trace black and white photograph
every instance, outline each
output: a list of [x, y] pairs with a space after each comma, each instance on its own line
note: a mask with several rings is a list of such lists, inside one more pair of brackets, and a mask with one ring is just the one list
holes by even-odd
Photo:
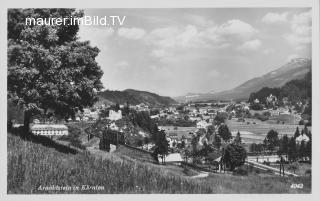
[[314, 59], [314, 37], [314, 31], [314, 8], [311, 3], [306, 6], [291, 6], [253, 6], [163, 7], [98, 7], [93, 8], [56, 6], [48, 8], [28, 7], [6, 7], [6, 69], [2, 79], [6, 86], [6, 121], [7, 132], [3, 134], [6, 140], [6, 194], [226, 194], [311, 194], [318, 190], [313, 186], [314, 175], [314, 161], [319, 158], [313, 150], [317, 144], [313, 137], [319, 133], [314, 128], [319, 120], [314, 117], [319, 99], [315, 99], [314, 83], [319, 81], [318, 70], [319, 51]]

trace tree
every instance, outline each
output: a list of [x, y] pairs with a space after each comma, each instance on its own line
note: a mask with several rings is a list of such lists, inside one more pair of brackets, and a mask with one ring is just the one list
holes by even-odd
[[213, 125], [209, 125], [207, 128], [207, 134], [210, 136], [214, 134], [215, 132], [215, 126]]
[[280, 143], [280, 149], [279, 147], [278, 155], [280, 155], [285, 154], [287, 157], [288, 158], [289, 141], [289, 139], [287, 135], [284, 135], [281, 139], [279, 145]]
[[297, 157], [298, 157], [297, 152], [297, 148], [296, 143], [294, 137], [290, 138], [288, 150], [288, 157], [289, 161], [296, 161]]
[[288, 170], [293, 171], [295, 174], [295, 171], [299, 169], [299, 163], [297, 162], [295, 162], [293, 163], [288, 166]]
[[306, 144], [306, 155], [309, 159], [311, 163], [312, 155], [312, 146], [311, 137], [310, 139]]
[[144, 144], [148, 144], [150, 141], [151, 140], [147, 137], [144, 137], [144, 138], [143, 142], [144, 140]]
[[279, 145], [279, 141], [278, 132], [277, 132], [272, 129], [268, 132], [266, 137], [264, 141], [264, 144], [268, 150], [272, 150], [271, 151], [275, 149], [275, 147]]
[[219, 125], [223, 123], [225, 123], [226, 118], [227, 120], [228, 114], [226, 113], [220, 113], [216, 115], [214, 119], [215, 125]]
[[116, 103], [115, 107], [114, 107], [116, 112], [118, 112], [120, 110], [120, 106], [119, 103]]
[[299, 159], [300, 158], [302, 159], [307, 156], [306, 151], [306, 145], [305, 141], [302, 141], [298, 148]]
[[229, 130], [228, 126], [223, 124], [219, 126], [218, 131], [218, 135], [225, 141], [227, 141], [232, 138], [232, 135], [230, 131]]
[[235, 143], [240, 145], [242, 142], [240, 134], [240, 133], [238, 130], [236, 137], [234, 141]]
[[12, 101], [14, 104], [23, 106], [24, 112], [24, 125], [27, 130], [30, 120], [35, 113], [42, 113], [46, 114], [52, 109], [55, 115], [65, 118], [73, 117], [77, 111], [81, 110], [85, 107], [89, 107], [93, 105], [98, 98], [96, 92], [103, 88], [102, 84], [100, 80], [103, 73], [95, 60], [100, 50], [96, 47], [91, 47], [88, 41], [84, 42], [78, 41], [77, 34], [79, 27], [78, 25], [70, 25], [52, 26], [26, 25], [25, 20], [26, 17], [40, 18], [47, 18], [52, 17], [59, 18], [82, 17], [84, 12], [73, 9], [8, 9], [8, 49], [7, 53], [8, 59], [8, 71], [7, 75], [8, 85], [8, 100]]
[[241, 146], [236, 144], [229, 144], [225, 149], [222, 161], [228, 166], [229, 166], [231, 171], [240, 166], [244, 164], [247, 156], [246, 150]]
[[299, 126], [298, 128], [297, 126], [295, 133], [294, 132], [294, 137], [295, 139], [300, 136]]
[[158, 136], [155, 143], [156, 147], [155, 152], [154, 150], [154, 154], [157, 156], [160, 155], [162, 159], [162, 162], [164, 165], [165, 161], [165, 157], [168, 153], [169, 148], [169, 144], [166, 138], [166, 135], [164, 131], [162, 130], [157, 133], [157, 137]]
[[214, 140], [213, 145], [217, 147], [218, 148], [222, 147], [221, 146], [221, 139], [216, 133], [214, 136]]

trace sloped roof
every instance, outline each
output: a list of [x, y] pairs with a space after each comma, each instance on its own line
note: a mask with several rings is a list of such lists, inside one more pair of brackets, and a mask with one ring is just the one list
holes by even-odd
[[303, 141], [308, 142], [309, 141], [309, 137], [307, 135], [303, 134], [304, 135], [301, 135], [298, 137], [296, 139], [297, 142], [302, 142]]
[[33, 130], [68, 130], [68, 127], [66, 125], [62, 124], [32, 124], [34, 125], [30, 125], [30, 129]]
[[182, 162], [183, 160], [180, 154], [181, 153], [170, 153], [172, 154], [168, 154], [165, 159], [166, 162]]

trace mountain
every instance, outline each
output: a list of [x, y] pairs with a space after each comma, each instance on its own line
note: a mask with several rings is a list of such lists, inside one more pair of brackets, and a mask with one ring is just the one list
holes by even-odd
[[311, 71], [311, 60], [303, 58], [296, 58], [275, 70], [268, 73], [262, 76], [251, 79], [238, 86], [233, 89], [215, 93], [196, 94], [192, 97], [184, 96], [177, 97], [174, 99], [180, 102], [193, 101], [221, 100], [228, 100], [232, 99], [236, 100], [243, 99], [247, 100], [252, 92], [255, 92], [259, 90], [264, 87], [271, 87], [269, 88], [277, 87], [281, 87], [290, 80], [301, 79], [305, 76], [305, 74]]
[[99, 99], [99, 103], [104, 102], [108, 104], [113, 104], [117, 103], [121, 104], [125, 104], [128, 102], [129, 104], [136, 105], [142, 103], [143, 103], [150, 106], [166, 106], [168, 105], [177, 103], [175, 100], [169, 97], [157, 95], [157, 94], [145, 91], [140, 91], [132, 89], [127, 89], [123, 91], [118, 91], [106, 90], [98, 93]]

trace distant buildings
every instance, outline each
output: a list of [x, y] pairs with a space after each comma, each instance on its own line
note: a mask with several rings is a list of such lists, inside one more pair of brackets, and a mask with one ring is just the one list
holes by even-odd
[[199, 129], [204, 128], [202, 129], [206, 129], [210, 124], [205, 121], [199, 121], [198, 123], [197, 121], [196, 127]]
[[254, 102], [255, 103], [257, 104], [261, 102], [257, 99], [255, 99]]

